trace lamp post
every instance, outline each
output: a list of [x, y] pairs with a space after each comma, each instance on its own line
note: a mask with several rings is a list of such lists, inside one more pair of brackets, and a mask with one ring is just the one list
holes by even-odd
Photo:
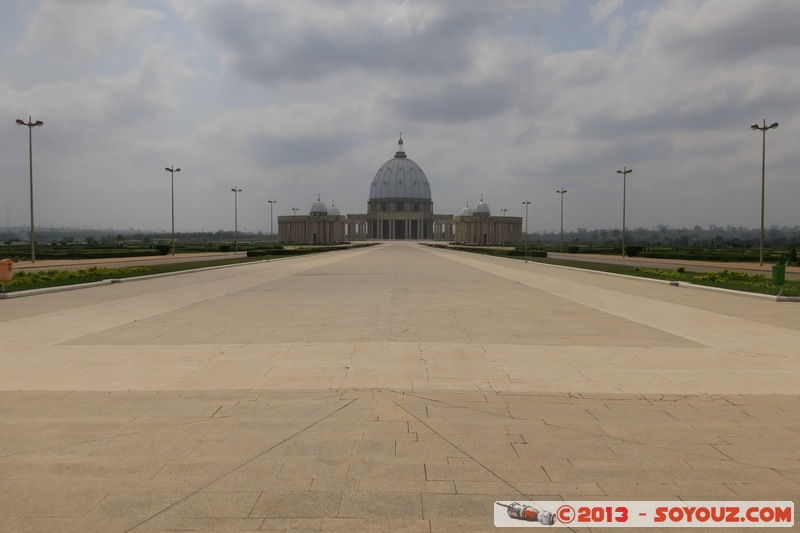
[[30, 195], [30, 230], [31, 252], [31, 262], [35, 264], [35, 236], [34, 213], [33, 186], [32, 155], [32, 128], [35, 127], [42, 126], [43, 122], [40, 120], [33, 122], [31, 117], [29, 114], [29, 120], [26, 122], [20, 119], [16, 119], [16, 124], [29, 127], [29, 173]]
[[507, 208], [503, 208], [499, 210], [503, 212], [503, 216], [505, 217], [508, 210]]
[[525, 219], [525, 256], [527, 256], [528, 250], [528, 207], [531, 203], [531, 201], [523, 201], [522, 204], [525, 205], [526, 214]]
[[171, 174], [171, 214], [172, 230], [171, 237], [171, 253], [174, 257], [175, 253], [175, 235], [174, 212], [174, 173], [182, 170], [176, 167], [172, 166], [164, 169]]
[[270, 205], [270, 239], [273, 240], [273, 235], [274, 237], [273, 230], [273, 204], [278, 203], [276, 202], [278, 201], [271, 199], [267, 201]]
[[762, 126], [755, 123], [751, 125], [751, 129], [756, 130], [760, 130], [762, 133], [762, 169], [761, 192], [761, 209], [760, 232], [760, 238], [759, 257], [760, 265], [763, 265], [764, 246], [765, 226], [765, 154], [766, 134], [767, 130], [779, 127], [778, 122], [774, 122], [767, 127], [766, 122], [764, 118]]
[[296, 212], [300, 209], [296, 207], [293, 207], [291, 208], [293, 212], [293, 216], [296, 216]]
[[234, 240], [235, 248], [235, 252], [238, 252], [238, 193], [243, 190], [239, 188], [235, 187], [230, 190], [234, 192], [235, 204], [235, 242]]
[[560, 224], [560, 252], [563, 253], [563, 216], [564, 196], [567, 192], [567, 190], [562, 188], [556, 191], [560, 196], [561, 211]]
[[622, 170], [617, 170], [616, 172], [623, 175], [623, 213], [622, 236], [622, 257], [626, 256], [625, 247], [626, 220], [626, 180], [627, 174], [631, 173], [633, 169], [629, 169], [624, 166]]

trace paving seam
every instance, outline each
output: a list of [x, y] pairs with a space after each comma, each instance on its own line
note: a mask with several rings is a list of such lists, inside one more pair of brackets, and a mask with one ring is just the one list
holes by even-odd
[[[743, 334], [747, 327], [751, 332], [746, 339], [751, 342], [755, 335], [759, 337], [759, 352], [783, 354], [786, 346], [775, 340], [779, 336], [797, 337], [799, 333], [796, 329], [760, 324], [756, 333], [745, 319], [724, 315], [692, 306], [655, 299], [660, 302], [662, 308], [657, 315], [647, 316], [641, 314], [642, 304], [646, 304], [649, 297], [636, 294], [622, 293], [609, 289], [591, 286], [584, 282], [576, 281], [560, 285], [555, 289], [546, 286], [548, 279], [538, 282], [521, 278], [525, 276], [538, 276], [551, 279], [556, 279], [543, 274], [509, 266], [462, 255], [445, 254], [436, 249], [429, 252], [470, 267], [507, 279], [518, 282], [528, 287], [593, 308], [612, 315], [657, 329], [697, 343], [703, 346], [741, 352], [740, 343], [735, 342], [727, 335], [718, 334], [712, 339], [708, 329], [700, 331], [691, 329], [703, 321], [698, 317], [711, 317], [715, 320], [709, 323], [723, 321], [727, 324], [737, 323], [738, 329]], [[673, 320], [672, 324], [665, 325], [663, 321], [669, 308], [673, 310], [669, 315]], [[572, 290], [579, 286], [587, 287], [588, 291]], [[635, 305], [639, 303], [640, 313], [636, 315]], [[696, 315], [696, 320], [689, 320], [688, 314]]]
[[232, 469], [188, 493], [179, 500], [167, 506], [134, 526], [127, 529], [125, 533], [129, 533], [177, 505], [184, 502], [191, 497], [199, 493], [204, 489], [219, 481], [229, 475], [265, 455], [279, 446], [287, 442], [320, 423], [342, 410], [348, 407], [362, 397], [363, 395], [351, 400], [315, 421], [292, 434], [279, 442], [260, 452]]

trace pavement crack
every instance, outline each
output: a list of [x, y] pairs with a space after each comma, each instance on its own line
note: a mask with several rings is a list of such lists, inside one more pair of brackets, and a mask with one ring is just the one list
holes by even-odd
[[240, 469], [301, 434], [322, 422], [351, 405], [361, 397], [360, 396], [349, 401], [290, 435], [279, 442], [268, 447], [252, 456], [235, 467], [211, 480], [187, 494], [182, 498], [163, 508], [142, 521], [126, 530], [127, 533], [136, 529], [165, 512], [195, 495], [217, 482]]
[[[405, 412], [431, 431], [436, 435], [455, 449], [495, 477], [507, 485], [512, 489], [523, 497], [527, 498], [529, 496], [516, 487], [510, 482], [495, 472], [476, 458], [471, 454], [443, 435], [433, 427], [398, 403], [392, 399], [393, 404]], [[427, 478], [427, 471], [426, 473], [426, 480]]]

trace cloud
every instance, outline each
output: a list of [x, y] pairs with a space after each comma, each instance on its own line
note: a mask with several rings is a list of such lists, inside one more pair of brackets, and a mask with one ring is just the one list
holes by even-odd
[[[519, 217], [522, 196], [534, 200], [531, 227], [559, 218], [556, 187], [569, 189], [567, 226], [608, 227], [619, 225], [616, 168], [633, 166], [631, 224], [754, 224], [749, 205], [753, 176], [760, 175], [760, 144], [748, 125], [763, 118], [782, 123], [768, 144], [769, 223], [791, 223], [795, 170], [800, 162], [795, 140], [800, 133], [797, 64], [800, 42], [792, 25], [800, 9], [796, 2], [692, 1], [617, 2], [477, 0], [360, 0], [268, 2], [258, 0], [42, 1], [37, 3], [17, 2], [0, 23], [0, 107], [8, 117], [44, 119], [45, 127], [34, 132], [36, 167], [44, 223], [166, 227], [165, 167], [173, 163], [185, 169], [176, 185], [180, 227], [218, 228], [232, 225], [231, 186], [241, 186], [241, 226], [264, 229], [266, 197], [278, 199], [276, 216], [299, 204], [305, 211], [320, 193], [348, 213], [364, 212], [370, 181], [380, 165], [394, 154], [398, 131], [403, 131], [408, 155], [422, 166], [431, 183], [437, 212], [456, 212], [483, 193], [496, 212], [504, 206]], [[27, 137], [21, 127], [0, 128], [0, 195], [11, 205], [26, 205]], [[702, 175], [702, 186], [690, 187]]]
[[702, 68], [718, 68], [723, 64], [736, 63], [754, 59], [770, 50], [800, 47], [800, 36], [796, 22], [800, 17], [800, 4], [791, 0], [778, 0], [767, 3], [738, 0], [714, 0], [701, 2], [672, 2], [664, 9], [654, 14], [648, 28], [645, 45], [659, 55], [679, 57], [681, 61]]
[[426, 91], [419, 91], [407, 96], [402, 95], [394, 99], [392, 103], [396, 114], [412, 121], [438, 121], [451, 123], [468, 121], [482, 118], [507, 111], [512, 104], [511, 92], [507, 86], [501, 83], [491, 82], [480, 85], [470, 85], [453, 82], [447, 82]]
[[28, 55], [46, 53], [60, 61], [74, 66], [87, 63], [124, 46], [133, 38], [141, 39], [144, 28], [163, 19], [163, 15], [155, 10], [133, 7], [122, 0], [72, 0], [68, 2], [57, 0], [43, 0], [27, 27], [25, 34], [17, 48], [20, 53]]
[[600, 0], [589, 6], [589, 10], [593, 24], [599, 24], [604, 23], [610, 19], [614, 13], [618, 11], [623, 4], [623, 0]]
[[320, 80], [336, 75], [348, 75], [355, 71], [369, 72], [375, 75], [398, 73], [416, 78], [465, 71], [472, 65], [475, 43], [487, 28], [504, 22], [510, 14], [527, 8], [521, 2], [459, 2], [458, 6], [445, 2], [416, 3], [408, 2], [375, 2], [368, 0], [356, 0], [335, 3], [304, 0], [287, 3], [268, 3], [238, 0], [224, 3], [207, 3], [191, 12], [204, 34], [221, 48], [227, 68], [246, 79], [269, 85], [286, 81], [301, 82]]

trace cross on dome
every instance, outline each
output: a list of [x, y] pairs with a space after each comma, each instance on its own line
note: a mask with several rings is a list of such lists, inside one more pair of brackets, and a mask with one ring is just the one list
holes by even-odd
[[395, 155], [395, 158], [403, 158], [407, 157], [403, 149], [403, 145], [402, 132], [400, 132], [400, 137], [398, 141], [398, 149]]

